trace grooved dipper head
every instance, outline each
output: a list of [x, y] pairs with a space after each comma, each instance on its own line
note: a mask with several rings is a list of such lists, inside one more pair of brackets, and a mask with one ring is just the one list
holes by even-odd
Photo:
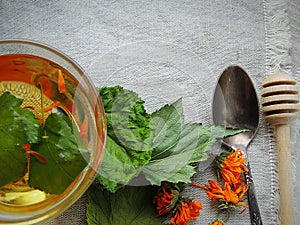
[[272, 74], [267, 77], [263, 83], [262, 97], [263, 97], [262, 101], [263, 111], [265, 114], [266, 120], [272, 125], [278, 125], [287, 124], [291, 122], [296, 118], [299, 111], [299, 104], [298, 89], [296, 85], [296, 82], [290, 75], [282, 73]]

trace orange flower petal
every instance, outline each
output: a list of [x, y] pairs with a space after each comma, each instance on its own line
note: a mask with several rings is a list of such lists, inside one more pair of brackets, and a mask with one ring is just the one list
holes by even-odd
[[43, 109], [43, 112], [48, 112], [52, 110], [54, 108], [58, 107], [61, 103], [58, 101], [55, 102], [51, 105], [46, 108]]
[[80, 136], [83, 140], [86, 147], [88, 147], [88, 120], [87, 116], [85, 116], [83, 121], [81, 125], [80, 126]]
[[65, 93], [66, 89], [65, 80], [62, 73], [60, 69], [58, 71], [58, 89], [60, 93]]
[[174, 217], [171, 218], [170, 223], [173, 225], [187, 225], [190, 220], [194, 220], [200, 215], [200, 211], [202, 208], [202, 206], [200, 202], [193, 202], [187, 199], [179, 205], [178, 206], [175, 214]]
[[35, 151], [29, 150], [25, 152], [32, 155], [33, 155], [42, 163], [46, 163], [47, 161], [47, 159], [41, 154]]
[[216, 219], [218, 220], [216, 220], [209, 224], [210, 225], [225, 225], [225, 223], [220, 220]]
[[156, 206], [157, 216], [160, 216], [165, 214], [172, 210], [174, 201], [176, 201], [176, 197], [170, 193], [168, 192], [167, 188], [166, 183], [163, 183], [161, 188], [159, 189], [157, 193], [154, 197], [153, 202]]

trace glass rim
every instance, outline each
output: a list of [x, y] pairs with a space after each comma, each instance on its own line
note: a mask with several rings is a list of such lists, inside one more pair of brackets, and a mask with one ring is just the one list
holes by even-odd
[[[7, 217], [12, 219], [6, 222], [13, 224], [15, 223], [20, 224], [34, 224], [57, 216], [74, 204], [85, 192], [91, 184], [98, 172], [96, 169], [100, 167], [104, 154], [106, 135], [106, 130], [102, 127], [106, 125], [104, 109], [101, 99], [93, 83], [84, 70], [75, 60], [56, 48], [38, 41], [26, 39], [0, 39], [0, 49], [2, 44], [12, 45], [15, 44], [33, 46], [39, 49], [43, 49], [57, 56], [70, 65], [81, 77], [89, 86], [94, 88], [89, 89], [95, 97], [94, 102], [95, 103], [94, 110], [101, 112], [98, 119], [96, 123], [97, 129], [101, 129], [97, 135], [98, 138], [97, 143], [97, 150], [99, 150], [99, 154], [94, 154], [94, 156], [99, 156], [98, 160], [95, 160], [92, 156], [87, 165], [81, 172], [75, 180], [73, 181], [75, 185], [71, 189], [67, 188], [63, 193], [53, 198], [57, 199], [54, 204], [47, 205], [47, 201], [49, 204], [49, 199], [41, 202], [42, 208], [39, 210], [35, 210], [31, 213], [21, 214], [14, 212], [10, 213], [6, 212], [3, 214], [9, 216]], [[30, 206], [18, 207], [19, 209], [24, 207], [35, 208], [35, 205], [28, 205]], [[28, 53], [20, 51], [20, 54], [31, 54]], [[11, 53], [4, 54], [0, 53], [2, 55], [15, 54]], [[0, 203], [5, 208], [5, 204]], [[33, 53], [32, 55], [39, 56]], [[13, 218], [14, 215], [18, 217]], [[99, 138], [103, 136], [105, 138]]]

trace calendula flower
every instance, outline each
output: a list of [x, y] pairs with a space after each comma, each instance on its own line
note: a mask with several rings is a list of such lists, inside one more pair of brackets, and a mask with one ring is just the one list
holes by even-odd
[[226, 182], [227, 182], [231, 184], [235, 187], [237, 187], [244, 182], [244, 180], [242, 176], [243, 173], [248, 171], [247, 167], [245, 165], [246, 159], [243, 157], [244, 155], [240, 148], [238, 149], [232, 153], [228, 152], [224, 152], [219, 155], [216, 159], [218, 171], [221, 175], [225, 183]]
[[160, 216], [166, 214], [172, 210], [174, 207], [175, 209], [179, 196], [179, 191], [175, 189], [174, 188], [173, 184], [167, 182], [163, 182], [161, 187], [158, 191], [156, 195], [154, 197], [153, 203], [156, 204], [157, 216]]
[[171, 218], [170, 223], [173, 225], [186, 225], [191, 220], [195, 220], [199, 215], [200, 217], [200, 211], [202, 208], [202, 204], [199, 202], [195, 202], [191, 201], [188, 199], [185, 200], [178, 204], [176, 212], [174, 216], [174, 217]]
[[222, 221], [218, 219], [216, 219], [216, 220], [209, 224], [210, 225], [224, 225], [226, 224]]
[[214, 181], [212, 180], [208, 180], [209, 184], [207, 184], [204, 186], [199, 185], [193, 183], [192, 185], [203, 189], [206, 190], [207, 195], [212, 199], [216, 199], [219, 203], [219, 207], [221, 210], [234, 208], [237, 207], [242, 206], [245, 208], [244, 209], [241, 213], [245, 210], [247, 206], [246, 203], [241, 201], [241, 200], [247, 191], [248, 189], [248, 185], [241, 185], [236, 188], [231, 185], [227, 182], [225, 182], [224, 189], [220, 186]]
[[201, 202], [193, 201], [183, 197], [182, 194], [184, 187], [182, 183], [175, 184], [167, 182], [162, 182], [162, 186], [154, 197], [154, 204], [156, 204], [157, 216], [164, 215], [168, 213], [174, 213], [174, 216], [170, 220], [171, 225], [187, 225], [190, 220], [194, 220], [200, 215], [200, 211], [202, 208]]

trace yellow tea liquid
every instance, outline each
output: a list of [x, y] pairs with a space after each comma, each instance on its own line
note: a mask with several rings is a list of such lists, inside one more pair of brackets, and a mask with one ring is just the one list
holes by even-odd
[[[43, 122], [51, 112], [42, 113], [41, 102], [41, 98], [43, 98], [43, 108], [47, 108], [56, 102], [60, 103], [58, 108], [70, 117], [71, 117], [76, 124], [79, 120], [79, 115], [75, 114], [78, 112], [74, 103], [74, 93], [76, 90], [79, 82], [66, 70], [55, 63], [40, 57], [22, 54], [13, 54], [11, 55], [4, 55], [0, 56], [0, 95], [5, 92], [8, 91], [17, 97], [24, 99], [22, 106], [32, 111], [37, 119], [41, 122]], [[0, 206], [29, 206], [48, 200], [56, 201], [57, 197], [46, 193], [28, 186], [28, 180], [30, 176], [27, 171], [22, 179], [6, 185], [0, 188]], [[65, 93], [60, 93], [58, 86], [58, 75], [59, 71], [63, 75], [66, 88]]]

